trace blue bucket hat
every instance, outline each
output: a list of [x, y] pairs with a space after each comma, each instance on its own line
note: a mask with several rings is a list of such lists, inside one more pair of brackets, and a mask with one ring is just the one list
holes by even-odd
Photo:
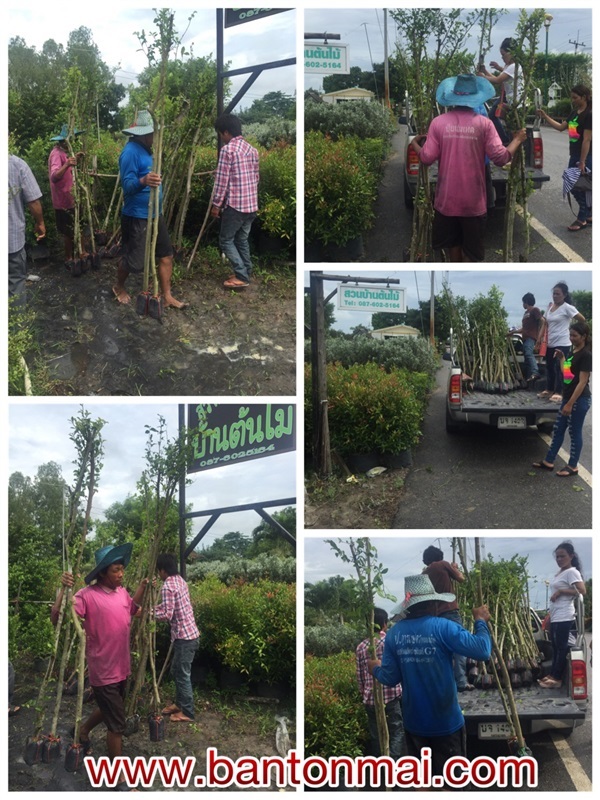
[[[57, 136], [51, 137], [50, 141], [64, 141], [69, 138], [69, 132], [67, 124], [63, 124], [60, 132]], [[85, 132], [85, 128], [84, 130], [75, 129], [73, 133], [74, 136], [77, 136]]]
[[493, 85], [485, 78], [469, 74], [464, 74], [458, 76], [447, 78], [440, 83], [436, 92], [436, 102], [442, 106], [466, 106], [474, 109], [493, 97], [495, 93]]
[[131, 558], [133, 546], [130, 542], [122, 545], [116, 546], [109, 545], [101, 548], [95, 552], [95, 558], [96, 564], [94, 568], [84, 579], [85, 583], [88, 584], [97, 577], [98, 573], [115, 563], [123, 563], [127, 568]]

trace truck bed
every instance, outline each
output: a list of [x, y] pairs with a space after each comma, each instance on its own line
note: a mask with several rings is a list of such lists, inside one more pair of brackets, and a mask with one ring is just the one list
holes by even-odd
[[462, 411], [481, 411], [514, 412], [520, 411], [541, 412], [547, 411], [552, 418], [559, 409], [559, 403], [551, 403], [546, 399], [538, 398], [536, 392], [525, 389], [514, 389], [505, 394], [488, 393], [481, 391], [463, 391], [462, 400]]

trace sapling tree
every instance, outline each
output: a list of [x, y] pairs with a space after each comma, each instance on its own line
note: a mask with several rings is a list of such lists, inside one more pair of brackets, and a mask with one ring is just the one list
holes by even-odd
[[[339, 539], [337, 543], [332, 540], [327, 540], [337, 556], [345, 563], [351, 564], [356, 572], [359, 590], [363, 600], [368, 616], [367, 632], [371, 643], [369, 650], [372, 659], [377, 659], [377, 642], [379, 638], [379, 631], [375, 631], [374, 616], [374, 605], [375, 595], [393, 601], [397, 599], [385, 591], [384, 576], [389, 570], [377, 561], [377, 551], [368, 536], [359, 538]], [[375, 710], [381, 755], [389, 756], [389, 735], [386, 718], [382, 684], [373, 678], [373, 689]]]

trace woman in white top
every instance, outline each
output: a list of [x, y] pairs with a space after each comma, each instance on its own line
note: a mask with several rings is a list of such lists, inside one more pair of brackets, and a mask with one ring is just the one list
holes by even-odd
[[559, 281], [553, 288], [552, 293], [553, 302], [549, 304], [547, 311], [540, 324], [536, 346], [539, 346], [544, 338], [546, 327], [548, 332], [547, 337], [546, 364], [546, 389], [537, 395], [541, 398], [548, 398], [552, 402], [561, 402], [563, 385], [561, 358], [555, 356], [558, 352], [568, 356], [571, 344], [569, 336], [569, 327], [573, 320], [585, 321], [584, 316], [572, 305], [572, 301], [567, 284]]
[[554, 554], [559, 570], [550, 583], [551, 594], [549, 611], [550, 615], [550, 630], [553, 649], [553, 658], [552, 667], [549, 675], [538, 681], [539, 685], [544, 688], [560, 688], [569, 650], [568, 640], [573, 621], [575, 619], [574, 602], [575, 597], [586, 594], [586, 588], [580, 571], [582, 566], [571, 542], [565, 541], [556, 548]]
[[506, 107], [511, 108], [515, 103], [515, 62], [512, 53], [514, 43], [512, 38], [505, 38], [500, 46], [500, 53], [503, 65], [491, 61], [489, 66], [499, 74], [490, 73], [483, 64], [479, 65], [478, 75], [485, 78], [496, 87], [500, 88], [500, 97], [493, 105], [490, 112], [490, 117], [505, 147], [511, 141], [512, 135], [503, 122], [506, 115]]

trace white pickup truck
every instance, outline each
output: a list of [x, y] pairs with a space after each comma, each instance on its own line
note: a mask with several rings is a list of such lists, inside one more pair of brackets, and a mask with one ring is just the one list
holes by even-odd
[[[523, 735], [549, 730], [560, 730], [567, 736], [585, 721], [588, 699], [587, 648], [584, 627], [584, 608], [583, 597], [579, 595], [575, 599], [575, 617], [572, 633], [573, 643], [567, 660], [566, 679], [560, 689], [541, 689], [534, 678], [530, 686], [513, 689]], [[459, 694], [459, 703], [463, 711], [468, 734], [477, 736], [480, 740], [508, 739], [512, 736], [499, 693], [496, 689], [476, 690]], [[540, 653], [540, 668], [547, 674], [552, 660], [552, 645], [537, 613], [531, 609], [531, 622]]]

